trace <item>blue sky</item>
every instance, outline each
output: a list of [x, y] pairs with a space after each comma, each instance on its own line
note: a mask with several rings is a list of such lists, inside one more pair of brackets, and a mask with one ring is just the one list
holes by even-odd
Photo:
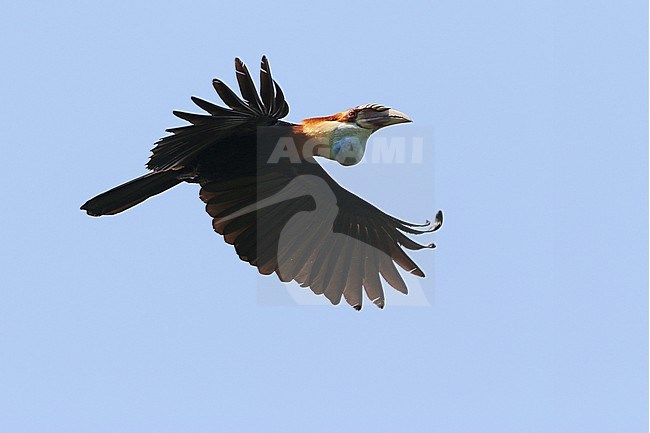
[[[3, 145], [0, 301], [0, 432], [374, 432], [617, 433], [647, 432], [648, 191], [647, 8], [646, 2], [468, 2], [346, 2], [241, 4], [145, 2], [90, 6], [75, 2], [5, 4], [0, 22]], [[149, 150], [167, 127], [182, 124], [170, 114], [173, 109], [193, 109], [189, 95], [217, 100], [209, 81], [216, 76], [234, 84], [233, 57], [240, 56], [254, 70], [265, 53], [292, 107], [288, 120], [330, 114], [360, 104], [376, 101], [408, 113], [415, 123], [386, 129], [379, 137], [424, 137], [422, 163], [364, 164], [351, 168], [326, 166], [340, 182], [396, 217], [419, 222], [444, 208], [447, 225], [428, 239], [439, 247], [412, 255], [429, 276], [419, 286], [428, 306], [388, 305], [386, 309], [296, 305], [276, 280], [260, 278], [214, 233], [193, 185], [182, 185], [115, 218], [92, 219], [77, 209], [88, 197], [143, 173]]]

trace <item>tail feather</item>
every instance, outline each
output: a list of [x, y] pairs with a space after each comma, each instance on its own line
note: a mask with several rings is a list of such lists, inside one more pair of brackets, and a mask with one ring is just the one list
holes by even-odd
[[90, 216], [113, 215], [119, 213], [140, 203], [148, 198], [163, 192], [175, 186], [181, 182], [177, 177], [177, 172], [169, 171], [171, 172], [153, 172], [132, 180], [109, 190], [87, 201], [81, 208], [87, 212]]

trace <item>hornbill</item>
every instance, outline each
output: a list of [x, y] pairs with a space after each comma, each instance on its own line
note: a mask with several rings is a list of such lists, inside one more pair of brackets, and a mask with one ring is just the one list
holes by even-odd
[[272, 76], [267, 59], [262, 57], [259, 96], [248, 69], [241, 60], [235, 59], [236, 76], [242, 97], [238, 96], [219, 79], [213, 80], [213, 87], [229, 109], [193, 96], [192, 101], [208, 114], [196, 114], [174, 111], [174, 115], [186, 121], [189, 125], [168, 129], [169, 135], [156, 142], [147, 166], [151, 172], [114, 188], [87, 201], [81, 208], [91, 216], [112, 215], [119, 213], [182, 182], [198, 183], [215, 231], [222, 235], [226, 242], [234, 246], [239, 257], [257, 268], [261, 274], [276, 273], [284, 283], [293, 280], [319, 294], [323, 294], [334, 304], [338, 304], [342, 297], [357, 310], [361, 309], [363, 293], [378, 307], [383, 308], [385, 300], [380, 276], [395, 289], [406, 294], [408, 289], [393, 263], [416, 276], [424, 277], [424, 273], [402, 249], [436, 248], [434, 244], [424, 245], [415, 242], [405, 235], [437, 231], [442, 226], [442, 211], [437, 213], [434, 223], [412, 224], [389, 215], [340, 186], [316, 161], [317, 156], [335, 160], [344, 165], [354, 165], [362, 159], [368, 137], [377, 130], [389, 125], [412, 122], [406, 114], [378, 104], [365, 104], [330, 116], [305, 119], [299, 125], [282, 121], [289, 111], [283, 92]]

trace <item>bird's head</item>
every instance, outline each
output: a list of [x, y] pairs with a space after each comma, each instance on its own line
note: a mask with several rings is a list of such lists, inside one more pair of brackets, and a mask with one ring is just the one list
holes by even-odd
[[359, 163], [363, 157], [368, 137], [374, 132], [386, 126], [402, 123], [407, 123], [412, 121], [407, 115], [391, 108], [377, 104], [364, 104], [330, 116], [304, 119], [301, 126], [303, 131], [307, 136], [323, 141], [325, 145], [318, 148], [318, 155], [337, 161], [343, 165], [353, 165]]

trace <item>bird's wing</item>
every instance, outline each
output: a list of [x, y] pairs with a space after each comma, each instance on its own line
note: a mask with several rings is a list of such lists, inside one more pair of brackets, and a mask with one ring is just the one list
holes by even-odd
[[240, 59], [235, 59], [236, 74], [242, 98], [238, 96], [220, 80], [214, 78], [213, 86], [220, 97], [229, 108], [225, 108], [196, 97], [191, 97], [194, 103], [209, 114], [196, 114], [178, 111], [173, 111], [174, 115], [192, 124], [166, 130], [172, 134], [159, 140], [153, 149], [147, 168], [154, 171], [177, 170], [184, 168], [198, 153], [210, 146], [234, 134], [249, 132], [254, 135], [256, 127], [272, 125], [289, 113], [289, 107], [278, 84], [273, 80], [267, 58], [264, 56], [261, 61], [260, 78], [260, 96], [258, 94], [248, 69]]
[[343, 296], [349, 304], [357, 309], [361, 309], [363, 289], [371, 301], [381, 308], [384, 304], [384, 295], [380, 276], [393, 287], [404, 294], [407, 288], [394, 263], [412, 274], [423, 277], [424, 273], [408, 256], [403, 249], [435, 248], [434, 244], [422, 245], [411, 240], [405, 233], [418, 234], [437, 230], [442, 225], [442, 212], [438, 213], [433, 224], [418, 225], [405, 222], [391, 216], [343, 188], [330, 177], [320, 165], [312, 159], [298, 164], [282, 164], [261, 168], [257, 176], [236, 178], [225, 181], [203, 182], [200, 194], [213, 221], [213, 228], [233, 245], [241, 259], [257, 267], [260, 273], [268, 275], [275, 272], [282, 281], [296, 280], [302, 287], [310, 287], [315, 294], [323, 294], [334, 304], [338, 304]]

